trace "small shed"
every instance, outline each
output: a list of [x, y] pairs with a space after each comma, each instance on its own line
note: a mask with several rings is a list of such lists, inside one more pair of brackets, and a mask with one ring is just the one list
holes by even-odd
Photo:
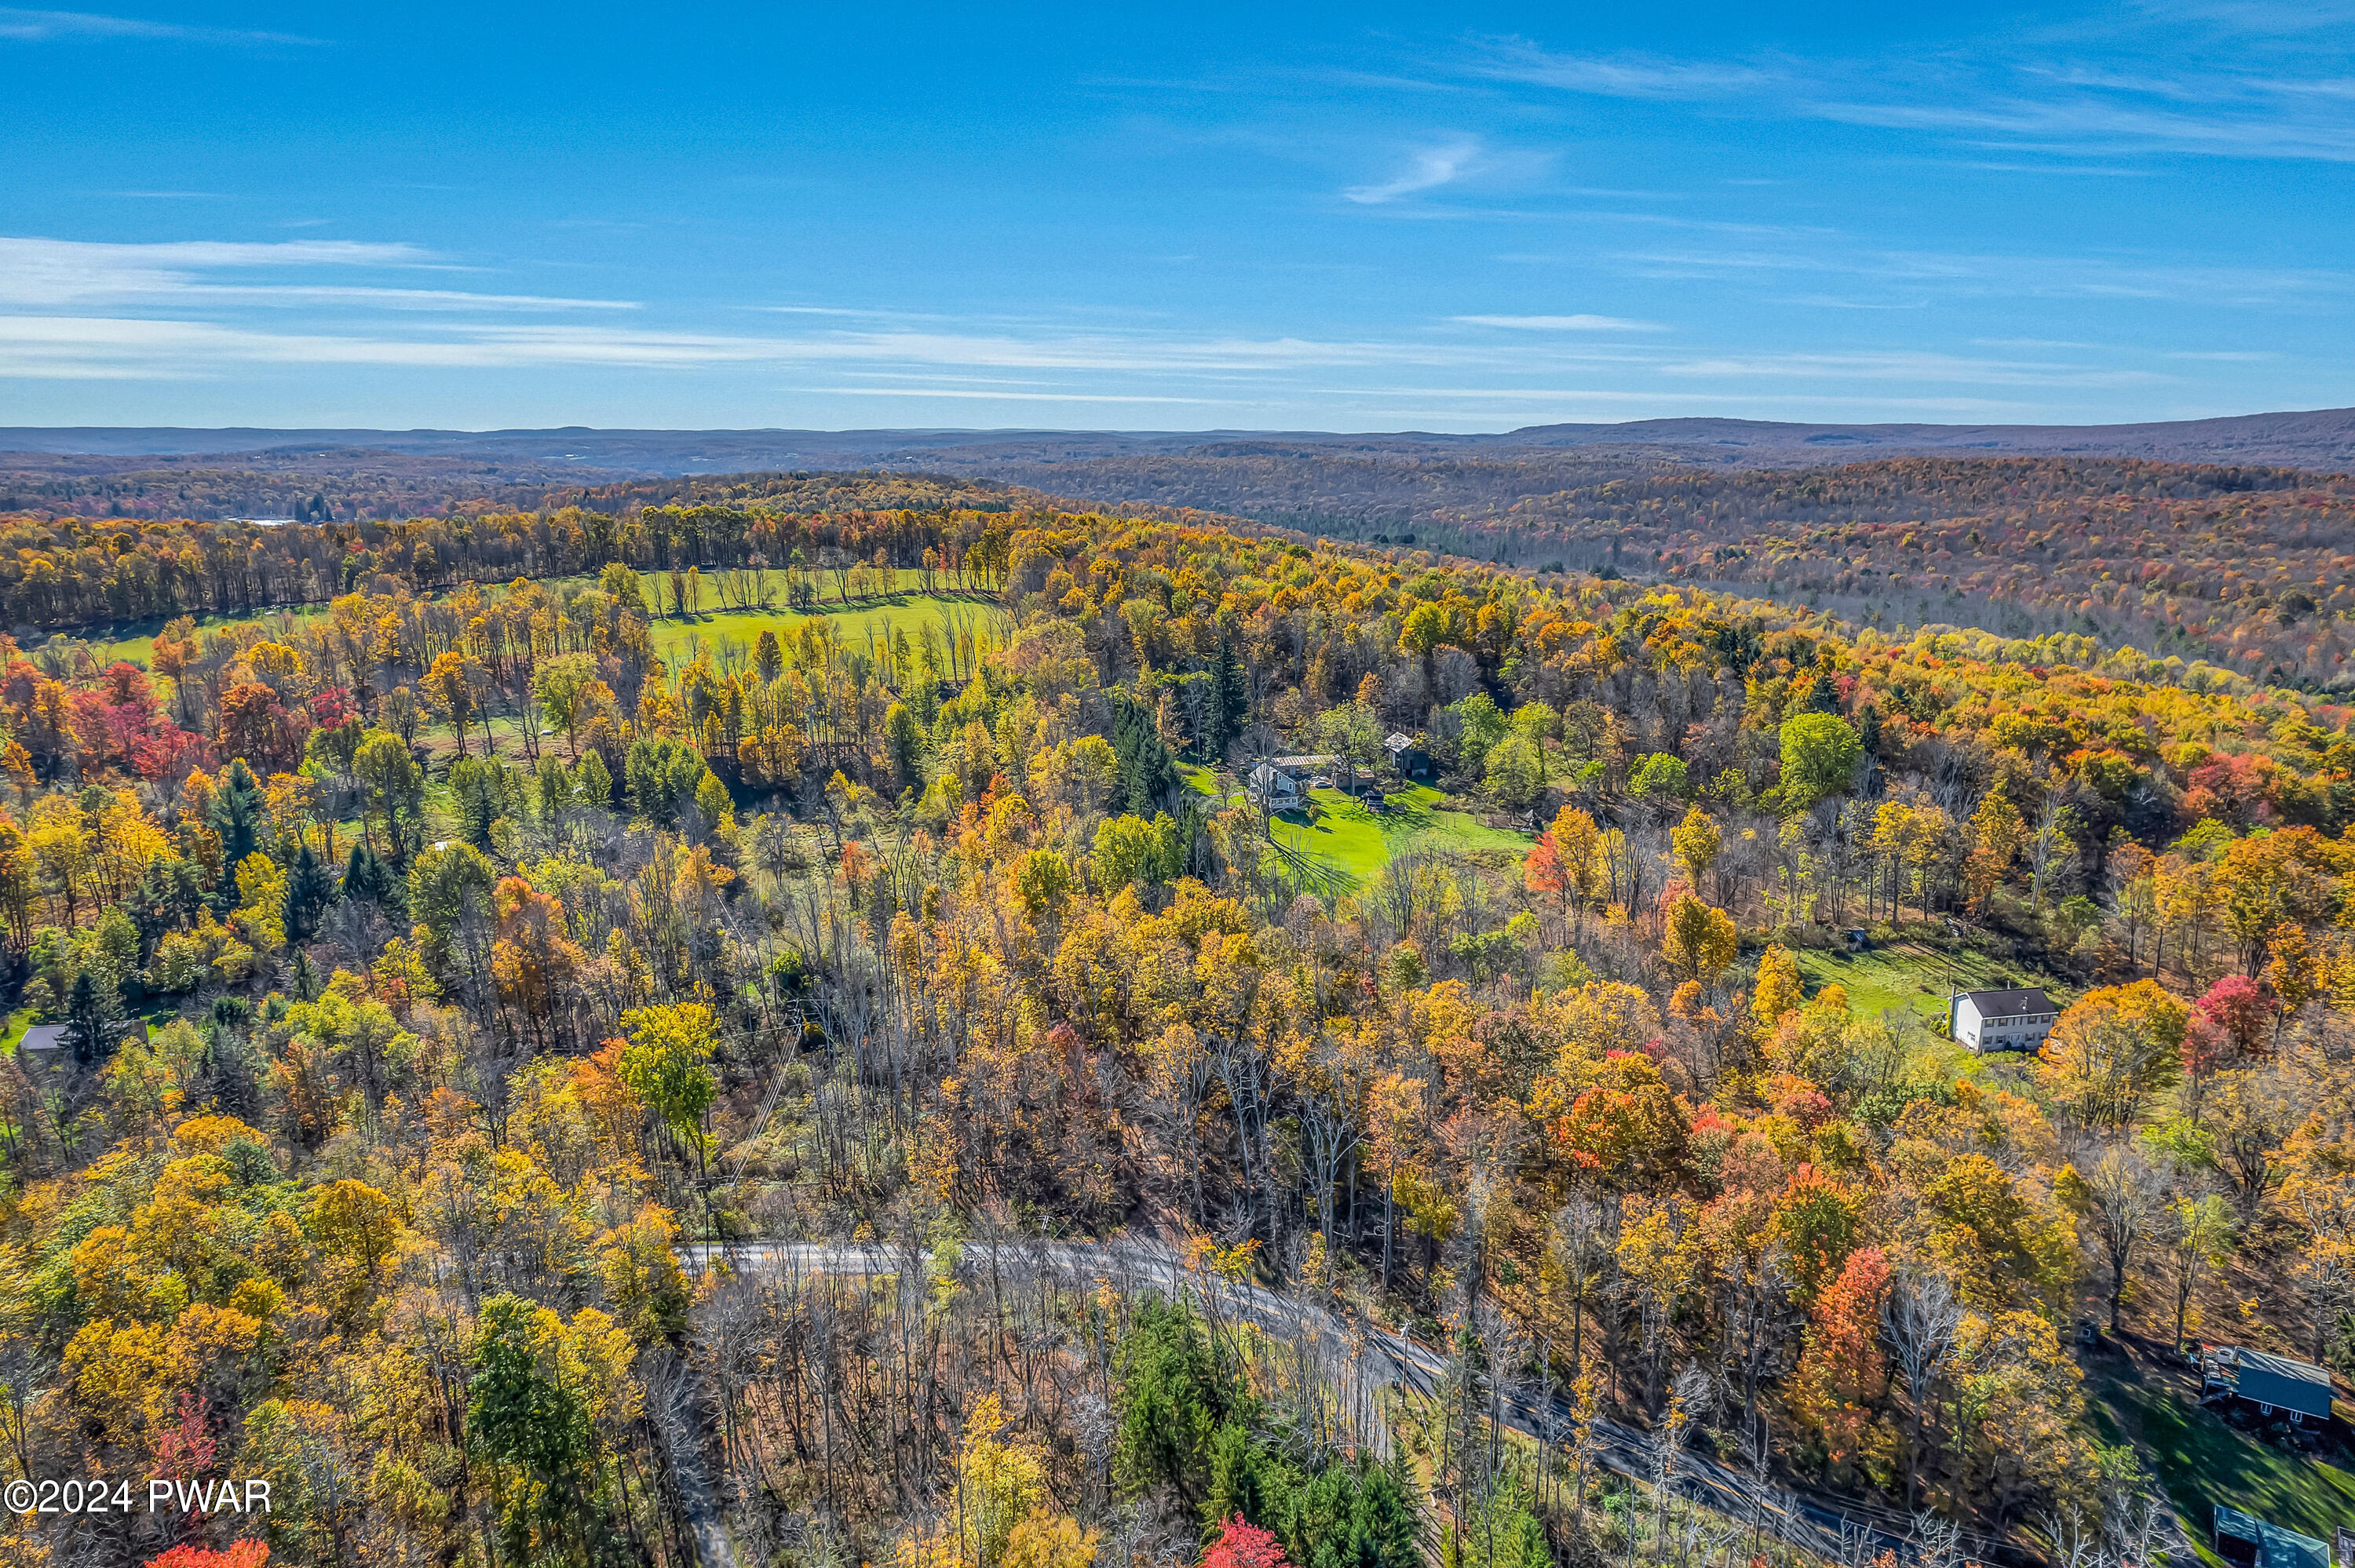
[[56, 1023], [31, 1025], [20, 1039], [18, 1048], [20, 1052], [56, 1053], [64, 1051], [69, 1043], [69, 1030], [67, 1025]]
[[1401, 732], [1392, 732], [1385, 738], [1384, 747], [1399, 777], [1411, 779], [1425, 777], [1433, 770], [1430, 758], [1411, 737]]
[[2238, 1510], [2219, 1504], [2213, 1510], [2213, 1546], [2218, 1554], [2236, 1568], [2331, 1568], [2330, 1549], [2326, 1542], [2259, 1520]]

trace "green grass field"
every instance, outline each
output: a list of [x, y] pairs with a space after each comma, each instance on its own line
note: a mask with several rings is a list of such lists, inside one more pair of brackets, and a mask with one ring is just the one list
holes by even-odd
[[[154, 641], [166, 623], [162, 620], [149, 620], [119, 627], [68, 630], [67, 635], [89, 643], [101, 668], [117, 661], [128, 661], [145, 667], [152, 663]], [[195, 619], [199, 632], [217, 631], [230, 626], [256, 624], [288, 629], [326, 614], [325, 606], [314, 605], [272, 611], [260, 616], [208, 615]]]
[[[659, 613], [657, 601], [666, 593], [665, 573], [642, 573], [657, 651], [666, 658], [692, 657], [691, 647], [698, 639], [715, 643], [721, 637], [741, 637], [749, 649], [762, 629], [785, 630], [807, 618], [796, 612], [775, 610], [743, 611], [721, 609], [715, 587], [706, 583], [702, 613], [677, 618]], [[815, 613], [838, 622], [846, 640], [859, 637], [868, 620], [880, 620], [888, 632], [905, 625], [911, 632], [926, 620], [944, 620], [942, 606], [962, 602], [986, 611], [986, 602], [942, 594], [928, 596], [921, 593], [922, 572], [901, 567], [894, 594], [844, 602], [826, 600]], [[68, 634], [91, 644], [101, 666], [121, 659], [149, 665], [155, 639], [166, 623], [160, 619], [115, 626], [72, 629]], [[328, 607], [321, 603], [284, 608], [252, 616], [208, 614], [195, 619], [199, 632], [253, 624], [288, 628], [326, 615]], [[591, 574], [538, 579], [552, 594], [560, 595], [567, 587], [593, 587], [598, 579]], [[479, 585], [486, 598], [497, 598], [506, 590], [505, 582]], [[831, 576], [820, 578], [821, 589], [832, 592]]]
[[1532, 842], [1529, 835], [1487, 827], [1468, 813], [1441, 808], [1438, 791], [1418, 785], [1386, 795], [1387, 809], [1379, 815], [1338, 790], [1316, 789], [1311, 795], [1320, 810], [1312, 822], [1305, 811], [1280, 813], [1272, 822], [1275, 842], [1352, 887], [1366, 884], [1409, 845], [1423, 844], [1518, 860]]
[[33, 1023], [33, 1014], [30, 1009], [20, 1009], [6, 1017], [5, 1024], [5, 1036], [0, 1036], [0, 1056], [14, 1056], [24, 1035]]
[[1207, 766], [1180, 762], [1176, 767], [1188, 788], [1197, 793], [1217, 800], [1225, 793], [1214, 770]]
[[2089, 1365], [2086, 1388], [2094, 1422], [2105, 1443], [2134, 1442], [2167, 1491], [2206, 1563], [2222, 1562], [2208, 1548], [2214, 1505], [2224, 1504], [2328, 1542], [2339, 1526], [2355, 1525], [2355, 1476], [2341, 1464], [2283, 1451], [2228, 1424], [2196, 1403], [2196, 1391], [2188, 1374], [2105, 1358]]
[[[820, 606], [814, 617], [832, 622], [847, 646], [862, 647], [869, 632], [885, 639], [903, 630], [913, 637], [928, 623], [946, 636], [953, 610], [987, 626], [998, 614], [990, 604], [944, 596], [906, 593], [842, 604], [829, 602]], [[794, 611], [722, 610], [689, 618], [663, 617], [651, 623], [655, 650], [668, 662], [689, 662], [699, 645], [716, 656], [726, 643], [740, 643], [748, 654], [764, 630], [773, 630], [782, 635], [813, 618]]]
[[[1950, 960], [1942, 937], [1881, 940], [1864, 953], [1802, 948], [1793, 950], [1807, 993], [1835, 982], [1846, 989], [1852, 1012], [1868, 1017], [1893, 1008], [1912, 1008], [1926, 1021], [1945, 1022]], [[1952, 980], [1965, 991], [2039, 984], [2062, 1005], [2073, 999], [2075, 991], [2042, 970], [2016, 961], [2000, 960], [1967, 947], [1953, 955]]]

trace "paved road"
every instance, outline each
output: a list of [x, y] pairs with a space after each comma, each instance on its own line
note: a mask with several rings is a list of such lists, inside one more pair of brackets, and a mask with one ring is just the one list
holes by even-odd
[[[1070, 1275], [1076, 1285], [1111, 1277], [1166, 1291], [1215, 1289], [1232, 1310], [1269, 1328], [1327, 1332], [1363, 1345], [1379, 1380], [1430, 1394], [1444, 1378], [1448, 1356], [1438, 1347], [1250, 1283], [1231, 1285], [1187, 1269], [1174, 1250], [1153, 1241], [1121, 1240], [1110, 1243], [968, 1243], [964, 1249], [964, 1266], [979, 1270], [996, 1262], [1013, 1269], [1051, 1268]], [[1897, 1511], [1757, 1485], [1751, 1476], [1689, 1449], [1677, 1457], [1675, 1483], [1680, 1492], [1747, 1526], [1753, 1520], [1777, 1537], [1834, 1561], [1859, 1562], [1889, 1550], [1903, 1561], [1913, 1556], [1910, 1522]], [[907, 1252], [878, 1244], [746, 1244], [687, 1245], [681, 1252], [700, 1266], [724, 1259], [739, 1270], [772, 1269], [799, 1275], [878, 1275], [900, 1272], [908, 1263]], [[1647, 1485], [1657, 1474], [1654, 1444], [1646, 1433], [1604, 1418], [1596, 1423], [1600, 1463]], [[1550, 1406], [1507, 1393], [1500, 1403], [1507, 1425], [1541, 1437], [1550, 1414], [1556, 1443], [1571, 1426], [1568, 1400], [1557, 1396]], [[1980, 1560], [2008, 1560], [2016, 1555], [1998, 1542], [1966, 1535], [1962, 1549]]]

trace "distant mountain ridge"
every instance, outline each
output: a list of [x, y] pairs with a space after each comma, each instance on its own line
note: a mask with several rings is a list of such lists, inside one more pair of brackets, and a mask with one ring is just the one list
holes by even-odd
[[1492, 433], [1273, 431], [1103, 431], [1039, 429], [600, 429], [582, 427], [492, 430], [225, 428], [0, 427], [0, 468], [15, 454], [76, 454], [118, 458], [267, 458], [277, 470], [336, 461], [364, 452], [528, 462], [534, 467], [669, 474], [839, 466], [930, 467], [966, 473], [1215, 449], [1274, 456], [1288, 449], [1426, 460], [1443, 455], [1580, 450], [1608, 460], [1778, 466], [1840, 461], [1846, 454], [2073, 455], [2343, 470], [2355, 466], [2355, 408], [2093, 426], [1790, 423], [1714, 418], [1657, 418], [1618, 423], [1556, 423]]
[[2156, 461], [2242, 463], [2336, 469], [2355, 461], [2355, 408], [2221, 417], [2192, 420], [2087, 426], [1887, 424], [1808, 424], [1707, 418], [1645, 420], [1616, 424], [1563, 424], [1526, 428], [1497, 439], [1500, 443], [1533, 447], [1620, 445], [1699, 446], [1819, 454], [1841, 449], [1869, 450], [1876, 456], [1934, 453], [2129, 457]]

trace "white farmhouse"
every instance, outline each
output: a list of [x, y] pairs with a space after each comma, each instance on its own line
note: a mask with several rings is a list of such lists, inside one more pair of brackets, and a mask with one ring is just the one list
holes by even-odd
[[2059, 1011], [2040, 987], [1972, 991], [1957, 994], [1950, 1000], [1950, 1031], [1954, 1039], [1977, 1052], [2039, 1049], [2051, 1032]]
[[1253, 769], [1247, 779], [1249, 798], [1252, 803], [1278, 811], [1291, 810], [1298, 804], [1303, 793], [1301, 781], [1293, 770], [1281, 765], [1288, 759], [1278, 758], [1271, 762], [1263, 762]]

